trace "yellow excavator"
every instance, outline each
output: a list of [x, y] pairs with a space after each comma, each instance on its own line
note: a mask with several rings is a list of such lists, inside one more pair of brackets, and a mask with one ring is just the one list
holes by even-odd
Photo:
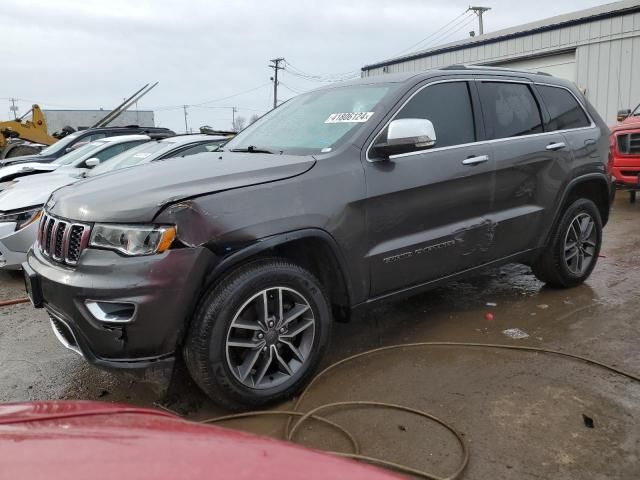
[[[41, 148], [24, 142], [23, 141], [49, 146], [59, 140], [48, 133], [45, 117], [38, 105], [34, 104], [31, 109], [21, 117], [14, 120], [6, 121], [0, 121], [0, 159], [33, 154], [37, 153]], [[31, 113], [31, 120], [24, 119]]]
[[[67, 126], [60, 132], [55, 132], [52, 136], [48, 132], [45, 117], [39, 106], [35, 103], [31, 109], [19, 118], [7, 121], [0, 121], [0, 159], [36, 154], [42, 149], [42, 145], [49, 146], [75, 130]], [[158, 82], [152, 85], [146, 84], [96, 123], [90, 128], [105, 127], [136, 102], [157, 86]], [[31, 121], [25, 118], [31, 113]]]

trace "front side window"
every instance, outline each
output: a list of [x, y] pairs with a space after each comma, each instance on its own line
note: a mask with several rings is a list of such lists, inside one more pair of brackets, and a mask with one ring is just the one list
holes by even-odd
[[543, 132], [541, 115], [537, 102], [529, 86], [521, 83], [485, 82], [478, 82], [486, 134], [489, 139], [498, 139], [534, 134]]
[[377, 120], [384, 113], [383, 100], [396, 87], [392, 84], [375, 84], [371, 85], [356, 85], [317, 90], [299, 95], [265, 115], [241, 132], [225, 146], [223, 150], [238, 151], [265, 151], [297, 155], [315, 154], [328, 152], [347, 141], [368, 122]]
[[471, 143], [476, 140], [476, 136], [472, 105], [467, 82], [450, 82], [437, 84], [429, 86], [420, 91], [400, 110], [395, 119], [417, 118], [431, 120], [436, 134], [436, 142], [433, 148], [443, 147]]
[[572, 94], [565, 89], [556, 87], [537, 85], [537, 88], [548, 111], [551, 118], [545, 127], [546, 131], [552, 131], [588, 127], [590, 122], [583, 109]]

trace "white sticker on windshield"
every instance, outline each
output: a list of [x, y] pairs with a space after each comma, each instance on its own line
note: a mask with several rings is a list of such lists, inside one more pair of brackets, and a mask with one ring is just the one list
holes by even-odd
[[324, 123], [326, 124], [335, 123], [362, 123], [366, 122], [373, 116], [374, 112], [350, 112], [346, 113], [334, 113], [330, 115]]
[[145, 152], [141, 152], [133, 155], [133, 158], [146, 158], [152, 154], [150, 153]]

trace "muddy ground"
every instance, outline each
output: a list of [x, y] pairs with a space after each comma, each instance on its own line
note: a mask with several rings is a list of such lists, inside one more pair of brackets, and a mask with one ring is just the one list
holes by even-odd
[[[323, 403], [348, 400], [369, 400], [396, 403], [424, 410], [448, 421], [463, 433], [472, 454], [464, 479], [640, 479], [640, 384], [581, 362], [541, 354], [473, 348], [435, 347], [399, 350], [375, 355], [344, 365], [316, 384], [302, 406], [304, 410]], [[572, 290], [551, 290], [536, 280], [526, 266], [509, 266], [399, 302], [386, 304], [347, 324], [335, 324], [328, 364], [354, 353], [382, 346], [408, 342], [437, 341], [494, 343], [546, 347], [588, 356], [640, 375], [640, 322], [640, 205], [629, 205], [626, 196], [619, 195], [605, 233], [604, 251], [588, 283]], [[0, 308], [0, 402], [54, 399], [91, 399], [151, 406], [161, 397], [147, 385], [94, 369], [73, 353], [61, 347], [53, 336], [45, 313], [25, 304]], [[364, 452], [443, 475], [454, 470], [460, 458], [455, 439], [441, 427], [406, 414], [369, 411], [340, 411], [331, 417], [349, 429], [361, 440]], [[194, 386], [184, 385], [166, 403], [197, 421], [224, 413], [210, 403]], [[346, 450], [346, 443], [332, 432], [309, 425], [299, 438], [311, 446]], [[278, 437], [283, 429], [279, 420], [247, 420], [227, 425]], [[23, 296], [22, 280], [19, 276], [0, 272], [0, 300]], [[511, 339], [501, 332], [515, 327], [530, 335], [523, 339]]]

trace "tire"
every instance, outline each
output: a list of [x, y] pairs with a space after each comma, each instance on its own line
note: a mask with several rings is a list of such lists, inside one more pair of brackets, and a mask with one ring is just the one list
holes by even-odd
[[[538, 279], [555, 288], [568, 288], [576, 286], [582, 283], [589, 277], [597, 262], [602, 242], [602, 221], [599, 211], [594, 202], [588, 199], [582, 198], [576, 200], [566, 208], [553, 232], [547, 245], [532, 266], [533, 273]], [[586, 225], [585, 230], [577, 231]], [[583, 260], [579, 264], [581, 255]], [[571, 247], [575, 242], [576, 246]], [[587, 224], [587, 220], [592, 223]]]
[[[194, 314], [184, 346], [185, 363], [193, 379], [213, 401], [232, 410], [260, 407], [290, 398], [304, 387], [315, 371], [327, 347], [332, 321], [330, 305], [320, 283], [310, 272], [286, 260], [273, 258], [254, 261], [234, 271], [204, 294]], [[269, 315], [264, 321], [264, 301], [266, 297]], [[281, 302], [283, 306], [281, 317], [279, 306]]]
[[41, 150], [38, 148], [26, 145], [21, 145], [11, 149], [5, 157], [6, 158], [11, 158], [21, 156], [38, 154], [37, 153]]

